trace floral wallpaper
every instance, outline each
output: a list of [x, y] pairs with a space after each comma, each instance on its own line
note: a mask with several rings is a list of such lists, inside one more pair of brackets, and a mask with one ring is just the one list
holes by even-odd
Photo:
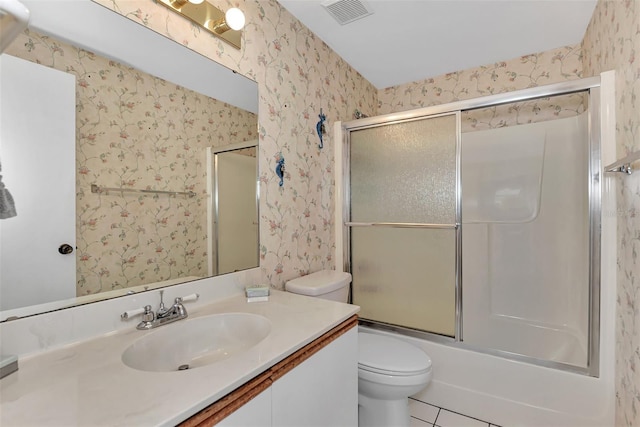
[[[261, 265], [264, 280], [281, 289], [286, 280], [318, 269], [334, 267], [333, 202], [333, 142], [331, 132], [324, 137], [324, 149], [319, 149], [315, 127], [321, 107], [327, 117], [327, 130], [338, 120], [349, 120], [356, 109], [371, 115], [401, 111], [589, 76], [610, 69], [617, 69], [617, 149], [619, 158], [640, 148], [640, 115], [638, 111], [640, 76], [637, 54], [640, 50], [640, 0], [600, 0], [582, 43], [427, 79], [378, 91], [304, 26], [273, 0], [209, 0], [223, 9], [233, 6], [243, 9], [247, 17], [242, 49], [238, 51], [151, 0], [93, 0], [257, 81], [260, 91], [258, 132], [259, 136]], [[617, 425], [640, 425], [640, 291], [638, 257], [640, 250], [640, 172], [629, 177], [619, 178], [618, 195], [618, 264]], [[496, 127], [512, 124], [501, 121], [504, 114], [494, 110], [468, 119], [468, 130], [481, 126]], [[168, 204], [179, 206], [178, 212], [191, 212], [186, 200], [177, 199], [161, 202], [145, 198], [144, 203], [158, 203], [159, 219], [162, 224], [162, 208]], [[520, 106], [517, 123], [535, 119], [540, 106], [533, 104]], [[136, 153], [126, 149], [127, 138], [115, 138], [115, 151], [130, 159], [136, 158]], [[274, 171], [277, 161], [283, 157], [287, 160], [284, 186], [280, 187]], [[97, 216], [80, 205], [79, 210], [89, 229]], [[46, 61], [57, 62], [57, 46], [51, 46]], [[171, 88], [158, 88], [162, 100], [170, 99]], [[90, 171], [101, 169], [101, 159], [92, 159]], [[133, 175], [117, 173], [112, 178], [126, 182]], [[134, 211], [133, 206], [113, 206], [115, 212]], [[572, 103], [568, 107], [557, 105], [562, 114], [575, 111]], [[159, 171], [161, 185], [175, 185]], [[131, 236], [137, 233], [126, 229], [126, 217], [120, 216], [124, 231]], [[176, 224], [170, 227], [180, 233], [188, 227]], [[184, 187], [195, 185], [185, 176]], [[88, 127], [83, 136], [90, 140], [91, 131]], [[98, 199], [109, 204], [105, 195]], [[163, 248], [163, 257], [169, 248]]]
[[[582, 74], [581, 52], [580, 45], [563, 47], [548, 51], [470, 69], [454, 72], [439, 76], [388, 88], [380, 91], [378, 95], [378, 114], [386, 114], [507, 92], [581, 78]], [[462, 132], [529, 123], [572, 116], [584, 111], [584, 99], [579, 94], [517, 103], [466, 112], [462, 116]]]
[[[640, 172], [629, 176], [619, 176], [617, 180], [618, 268], [616, 342], [616, 426], [640, 426], [640, 211]], [[640, 149], [640, 44], [640, 0], [599, 0], [582, 43], [585, 76], [596, 75], [603, 71], [616, 69], [616, 149], [618, 158], [622, 158]]]
[[434, 77], [381, 90], [378, 97], [379, 114], [384, 114], [479, 97], [581, 78], [582, 74], [581, 50], [579, 45], [558, 48], [550, 51], [527, 55], [517, 58]]
[[[264, 280], [277, 288], [282, 288], [285, 280], [323, 268], [333, 268], [336, 262], [331, 258], [335, 246], [333, 231], [333, 143], [331, 134], [325, 135], [324, 149], [319, 149], [315, 127], [320, 109], [327, 115], [326, 129], [330, 129], [333, 121], [351, 119], [355, 109], [372, 114], [403, 110], [429, 105], [425, 100], [432, 98], [431, 103], [441, 103], [581, 77], [580, 47], [572, 46], [460, 72], [421, 82], [378, 91], [304, 26], [273, 0], [210, 1], [222, 9], [232, 6], [241, 7], [247, 16], [242, 49], [236, 50], [162, 6], [148, 0], [93, 0], [258, 81], [260, 93], [260, 127], [261, 231], [261, 265]], [[274, 169], [281, 156], [285, 159], [286, 168], [284, 186], [279, 188]]]
[[[285, 281], [307, 273], [335, 266], [334, 215], [333, 140], [331, 131], [334, 121], [351, 119], [355, 110], [375, 112], [377, 104], [377, 90], [323, 42], [274, 0], [215, 0], [209, 1], [224, 10], [232, 6], [242, 8], [247, 19], [240, 51], [234, 48], [151, 0], [94, 0], [257, 81], [260, 95], [259, 108], [260, 228], [260, 260], [263, 280], [276, 288], [283, 288]], [[321, 108], [326, 116], [324, 148], [320, 149], [315, 127]], [[276, 163], [282, 156], [285, 160], [284, 186], [280, 187], [275, 172]]]
[[528, 101], [517, 102], [485, 108], [461, 112], [461, 133], [534, 123], [550, 120], [555, 120], [578, 115], [586, 111], [587, 101], [586, 93], [575, 93], [555, 96]]
[[[80, 296], [183, 277], [207, 275], [207, 239], [206, 148], [257, 139], [257, 117], [253, 114], [107, 59], [31, 31], [26, 31], [11, 46], [8, 53], [74, 74], [77, 82], [76, 109], [76, 159], [77, 295]], [[145, 195], [115, 192], [93, 194], [90, 189], [92, 184], [108, 187], [170, 191], [193, 191], [196, 197], [159, 195]]]

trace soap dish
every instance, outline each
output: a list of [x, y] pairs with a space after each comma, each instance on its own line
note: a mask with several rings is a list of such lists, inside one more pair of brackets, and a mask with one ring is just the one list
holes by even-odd
[[267, 285], [259, 285], [255, 286], [249, 286], [245, 288], [246, 297], [248, 298], [261, 297], [268, 297], [270, 294], [270, 287]]

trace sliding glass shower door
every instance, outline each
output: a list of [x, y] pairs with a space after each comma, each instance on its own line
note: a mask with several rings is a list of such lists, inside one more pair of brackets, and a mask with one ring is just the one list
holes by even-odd
[[353, 277], [352, 302], [361, 306], [360, 318], [452, 337], [456, 334], [456, 294], [459, 290], [460, 271], [459, 258], [456, 254], [460, 247], [459, 155], [459, 113], [443, 115], [418, 118], [390, 124], [376, 125], [351, 131], [349, 135], [349, 183], [350, 205], [349, 220], [346, 224], [350, 231], [350, 266]]
[[600, 336], [600, 229], [601, 225], [600, 102], [599, 77], [571, 82], [352, 121], [342, 125], [344, 148], [336, 154], [337, 167], [343, 171], [340, 218], [344, 224], [336, 236], [338, 255], [352, 275], [352, 301], [361, 307], [360, 316], [366, 325], [473, 350], [545, 366], [598, 376]]

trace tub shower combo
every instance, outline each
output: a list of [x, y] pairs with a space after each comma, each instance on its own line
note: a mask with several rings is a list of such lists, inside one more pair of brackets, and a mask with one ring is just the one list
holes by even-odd
[[475, 351], [595, 377], [599, 376], [600, 268], [600, 77], [598, 77], [342, 123], [341, 181], [343, 253], [344, 268], [352, 274], [352, 303], [362, 306], [360, 316], [365, 325]]

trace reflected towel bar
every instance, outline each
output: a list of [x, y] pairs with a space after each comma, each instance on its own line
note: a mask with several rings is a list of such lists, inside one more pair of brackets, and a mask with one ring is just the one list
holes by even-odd
[[354, 227], [367, 227], [371, 226], [399, 228], [413, 228], [436, 229], [457, 229], [460, 224], [440, 224], [418, 223], [403, 223], [381, 222], [370, 223], [360, 222], [345, 222], [344, 225]]
[[101, 193], [110, 191], [125, 192], [135, 193], [152, 194], [164, 194], [176, 196], [179, 195], [184, 195], [190, 197], [195, 197], [196, 193], [192, 191], [184, 192], [168, 191], [156, 190], [136, 189], [120, 188], [116, 188], [102, 187], [92, 183], [91, 188], [91, 193]]
[[632, 167], [632, 164], [640, 160], [640, 151], [635, 151], [637, 152], [632, 153], [616, 162], [609, 165], [604, 168], [604, 172], [615, 172], [624, 173], [630, 175], [635, 171]]

